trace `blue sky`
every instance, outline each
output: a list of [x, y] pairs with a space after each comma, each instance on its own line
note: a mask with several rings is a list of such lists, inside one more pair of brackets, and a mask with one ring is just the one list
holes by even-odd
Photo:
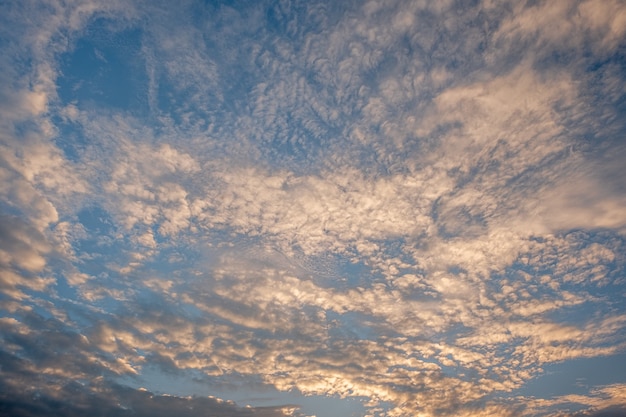
[[335, 417], [548, 416], [552, 417], [617, 416], [626, 413], [626, 4], [617, 0], [507, 2], [421, 1], [95, 1], [23, 0], [0, 3], [0, 414], [20, 416], [75, 416], [99, 413], [112, 416]]

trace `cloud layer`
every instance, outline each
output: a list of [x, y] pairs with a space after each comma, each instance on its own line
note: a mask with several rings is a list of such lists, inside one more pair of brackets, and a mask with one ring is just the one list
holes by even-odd
[[[626, 8], [620, 1], [536, 2], [456, 2], [382, 1], [356, 2], [184, 2], [175, 7], [167, 2], [48, 1], [10, 2], [1, 6], [0, 230], [1, 411], [15, 415], [81, 415], [97, 409], [108, 415], [197, 415], [208, 412], [222, 416], [336, 416], [321, 399], [359, 400], [352, 412], [370, 416], [597, 416], [623, 413], [626, 381], [616, 373], [591, 386], [562, 381], [569, 394], [526, 395], [526, 388], [539, 383], [548, 365], [576, 370], [589, 360], [623, 357], [626, 348], [625, 261], [626, 203], [624, 121]], [[172, 376], [204, 387], [204, 396], [185, 395], [183, 387], [160, 388]], [[317, 408], [305, 399], [319, 397]]]

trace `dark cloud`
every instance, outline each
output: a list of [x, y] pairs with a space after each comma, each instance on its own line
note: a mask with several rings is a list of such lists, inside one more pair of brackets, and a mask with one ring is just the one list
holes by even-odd
[[45, 238], [38, 230], [21, 218], [16, 216], [0, 215], [0, 249], [6, 254], [0, 262], [1, 267], [21, 270], [27, 273], [39, 272], [44, 267], [46, 262], [43, 255], [50, 250]]
[[297, 407], [292, 405], [272, 407], [240, 407], [232, 403], [209, 397], [184, 397], [157, 395], [147, 391], [96, 381], [85, 384], [70, 382], [60, 386], [37, 389], [16, 390], [3, 379], [0, 383], [0, 414], [15, 417], [70, 417], [87, 416], [134, 417], [244, 417], [273, 417], [296, 416], [294, 412]]
[[[130, 416], [174, 416], [191, 417], [200, 416], [233, 417], [275, 417], [292, 415], [298, 407], [291, 405], [268, 407], [242, 407], [219, 399], [206, 397], [182, 397], [154, 394], [148, 391], [115, 384], [109, 378], [117, 373], [114, 359], [90, 344], [85, 337], [68, 329], [61, 322], [29, 313], [23, 322], [35, 331], [21, 332], [18, 323], [4, 324], [0, 327], [3, 345], [14, 351], [0, 350], [0, 414], [19, 417], [36, 416]], [[178, 369], [166, 357], [156, 361], [153, 354], [148, 358], [155, 364], [170, 369], [174, 372]]]
[[580, 413], [572, 415], [572, 417], [626, 417], [626, 406], [611, 406], [613, 407], [601, 408], [600, 410], [591, 412]]

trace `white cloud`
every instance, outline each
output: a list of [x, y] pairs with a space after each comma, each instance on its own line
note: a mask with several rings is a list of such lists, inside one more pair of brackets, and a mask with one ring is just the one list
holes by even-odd
[[515, 12], [503, 22], [496, 35], [496, 39], [505, 39], [510, 41], [531, 39], [539, 50], [557, 47], [561, 48], [566, 47], [570, 48], [581, 47], [586, 40], [591, 39], [595, 41], [596, 53], [612, 49], [618, 46], [625, 30], [626, 9], [620, 1], [605, 1], [589, 0], [580, 2], [566, 3], [540, 2], [529, 7], [520, 4]]

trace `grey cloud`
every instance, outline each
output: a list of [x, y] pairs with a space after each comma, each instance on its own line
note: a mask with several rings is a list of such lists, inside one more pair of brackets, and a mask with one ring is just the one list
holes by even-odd
[[[115, 367], [115, 358], [104, 352], [98, 353], [97, 347], [100, 342], [94, 333], [89, 339], [53, 319], [46, 319], [34, 313], [24, 312], [21, 323], [14, 321], [2, 321], [1, 331], [4, 348], [0, 354], [0, 364], [2, 368], [0, 410], [8, 414], [18, 416], [44, 416], [97, 414], [121, 416], [167, 415], [178, 414], [193, 416], [209, 414], [223, 416], [275, 416], [294, 415], [297, 406], [290, 405], [254, 408], [239, 407], [234, 404], [217, 399], [165, 396], [108, 383], [107, 378], [125, 369]], [[112, 333], [123, 339], [124, 330], [120, 329]], [[121, 345], [116, 357], [124, 350], [133, 347]]]
[[626, 407], [615, 406], [617, 407], [611, 407], [597, 411], [592, 412], [583, 414], [576, 414], [575, 417], [615, 417], [622, 417], [626, 416]]
[[16, 268], [21, 269], [29, 273], [33, 273], [41, 271], [46, 265], [45, 255], [51, 251], [51, 247], [46, 241], [45, 237], [37, 230], [31, 227], [19, 217], [2, 215], [0, 218], [0, 249], [4, 254], [2, 262], [4, 268]]
[[298, 416], [296, 405], [289, 405], [269, 407], [241, 407], [236, 404], [209, 397], [180, 397], [154, 394], [148, 391], [136, 389], [95, 380], [86, 384], [68, 383], [48, 392], [31, 390], [21, 391], [15, 390], [4, 381], [0, 381], [1, 392], [0, 397], [0, 413], [17, 417], [42, 417], [99, 415], [115, 417], [181, 416], [186, 417], [205, 416], [209, 415], [219, 417], [271, 417]]

